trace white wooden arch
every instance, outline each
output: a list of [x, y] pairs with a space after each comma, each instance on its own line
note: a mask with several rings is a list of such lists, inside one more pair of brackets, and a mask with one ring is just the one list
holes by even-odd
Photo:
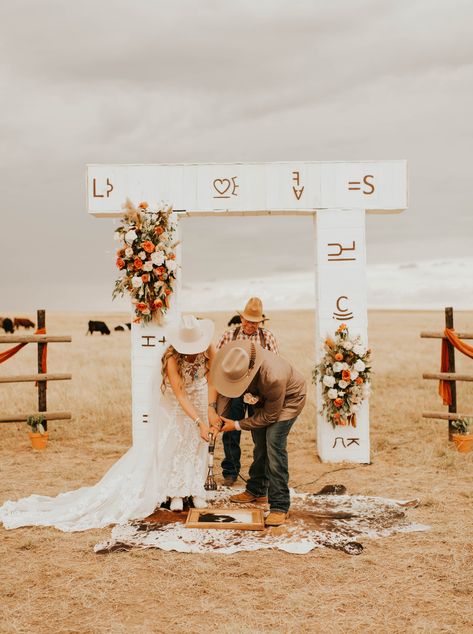
[[[313, 215], [315, 226], [316, 332], [315, 363], [320, 359], [322, 352], [321, 342], [343, 322], [348, 324], [351, 335], [359, 335], [368, 344], [365, 226], [365, 213], [398, 213], [407, 208], [407, 163], [403, 160], [390, 161], [249, 163], [209, 164], [105, 165], [87, 165], [87, 212], [98, 217], [117, 217], [123, 214], [122, 205], [128, 197], [135, 203], [145, 200], [152, 205], [162, 200], [172, 203], [177, 217], [190, 216], [275, 214], [282, 215]], [[132, 326], [132, 419], [134, 444], [146, 442], [148, 437], [148, 420], [152, 396], [150, 384], [152, 369], [159, 362], [166, 345], [166, 329], [186, 309], [181, 304], [180, 289], [182, 268], [171, 309], [163, 326]], [[317, 451], [322, 462], [370, 463], [369, 404], [366, 400], [359, 415], [357, 427], [332, 427], [321, 414], [317, 415]], [[177, 260], [181, 262], [181, 249], [178, 247]]]

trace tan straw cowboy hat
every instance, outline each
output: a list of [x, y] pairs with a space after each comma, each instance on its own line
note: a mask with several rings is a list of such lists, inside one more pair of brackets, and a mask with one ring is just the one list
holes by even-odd
[[261, 299], [257, 297], [253, 297], [248, 300], [243, 312], [239, 313], [242, 317], [251, 322], [260, 322], [264, 320], [263, 311], [263, 307]]
[[211, 342], [214, 332], [214, 323], [209, 319], [197, 319], [192, 315], [187, 315], [182, 317], [179, 323], [171, 326], [166, 334], [168, 342], [174, 347], [176, 351], [182, 354], [195, 354], [206, 351]]
[[227, 397], [234, 398], [243, 394], [253, 379], [260, 367], [264, 356], [264, 352], [260, 345], [256, 344], [249, 340], [235, 340], [223, 346], [217, 353], [212, 363], [210, 374], [210, 380], [219, 394]]

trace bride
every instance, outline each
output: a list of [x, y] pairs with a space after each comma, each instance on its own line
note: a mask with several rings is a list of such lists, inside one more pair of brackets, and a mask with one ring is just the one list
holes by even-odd
[[7, 501], [0, 508], [0, 520], [7, 529], [25, 526], [53, 526], [64, 531], [79, 531], [106, 526], [148, 516], [169, 497], [171, 510], [182, 510], [183, 498], [192, 496], [195, 507], [206, 507], [204, 484], [206, 475], [209, 431], [217, 434], [219, 418], [213, 408], [206, 404], [216, 402], [216, 391], [208, 379], [211, 364], [216, 350], [211, 342], [215, 327], [211, 320], [198, 320], [192, 316], [184, 316], [178, 326], [169, 329], [166, 335], [171, 345], [167, 349], [153, 380], [153, 410], [150, 416], [152, 439], [144, 444], [131, 447], [110, 469], [97, 484], [50, 497], [34, 495], [15, 501]]

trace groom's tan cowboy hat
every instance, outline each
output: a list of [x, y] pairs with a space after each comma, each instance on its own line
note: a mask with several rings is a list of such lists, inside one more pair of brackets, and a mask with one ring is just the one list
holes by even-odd
[[239, 312], [240, 316], [248, 321], [253, 322], [260, 322], [264, 321], [263, 308], [262, 302], [260, 298], [256, 297], [251, 297], [248, 301], [243, 311], [244, 312]]
[[214, 332], [214, 323], [209, 319], [197, 319], [192, 315], [187, 315], [182, 317], [179, 323], [174, 325], [169, 328], [166, 334], [167, 339], [177, 352], [184, 354], [195, 354], [206, 351], [212, 340]]
[[264, 354], [262, 347], [249, 340], [237, 340], [224, 345], [217, 353], [212, 363], [210, 374], [210, 380], [219, 394], [227, 397], [234, 398], [243, 394], [253, 379], [260, 367], [263, 360]]

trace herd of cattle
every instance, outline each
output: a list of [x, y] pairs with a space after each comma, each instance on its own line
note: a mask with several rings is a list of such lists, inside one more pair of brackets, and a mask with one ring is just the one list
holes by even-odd
[[8, 317], [0, 317], [0, 328], [4, 329], [5, 333], [13, 333], [15, 329], [19, 329], [21, 327], [26, 328], [24, 329], [34, 328], [35, 326], [34, 322], [27, 318], [22, 318], [16, 317], [12, 319]]
[[[7, 317], [5, 318], [0, 317], [0, 328], [4, 329], [5, 333], [13, 333], [15, 329], [17, 329], [21, 327], [27, 329], [36, 327], [35, 326], [34, 322], [27, 318], [21, 318], [15, 317], [13, 320]], [[102, 335], [110, 335], [110, 330], [105, 321], [89, 320], [87, 334], [93, 334], [94, 332], [98, 332]], [[131, 330], [131, 321], [117, 325], [114, 329], [114, 331], [120, 331]], [[228, 323], [229, 326], [241, 323], [240, 315], [234, 315]]]

